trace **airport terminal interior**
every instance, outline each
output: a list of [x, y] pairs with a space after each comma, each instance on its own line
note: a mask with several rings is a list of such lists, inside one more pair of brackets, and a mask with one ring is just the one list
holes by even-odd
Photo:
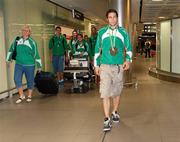
[[[180, 142], [180, 67], [179, 63], [180, 59], [179, 52], [180, 54], [180, 27], [180, 0], [98, 0], [27, 0], [0, 0], [0, 100], [0, 142]], [[133, 53], [130, 69], [124, 72], [123, 84], [118, 111], [120, 115], [120, 122], [112, 124], [111, 130], [106, 132], [103, 129], [104, 116], [102, 99], [100, 97], [99, 88], [102, 81], [94, 73], [94, 64], [89, 61], [79, 60], [75, 60], [64, 63], [64, 82], [58, 84], [57, 94], [45, 93], [38, 89], [38, 84], [36, 83], [33, 90], [31, 102], [24, 101], [17, 103], [19, 96], [14, 81], [14, 77], [15, 61], [7, 62], [6, 60], [9, 49], [16, 37], [21, 35], [21, 31], [22, 27], [27, 26], [31, 28], [31, 37], [36, 41], [39, 54], [42, 64], [42, 71], [54, 74], [50, 54], [49, 44], [50, 38], [54, 36], [55, 28], [60, 25], [61, 31], [67, 42], [67, 47], [71, 42], [74, 30], [81, 35], [84, 41], [86, 37], [91, 37], [93, 28], [100, 29], [107, 24], [105, 12], [109, 9], [116, 9], [118, 13], [118, 25], [124, 27], [129, 34]], [[24, 76], [23, 83], [24, 95], [28, 95], [26, 80]], [[78, 78], [78, 73], [88, 73], [88, 78]], [[50, 82], [43, 91], [54, 88]], [[147, 44], [150, 48], [146, 48]], [[68, 52], [68, 55], [72, 54]]]

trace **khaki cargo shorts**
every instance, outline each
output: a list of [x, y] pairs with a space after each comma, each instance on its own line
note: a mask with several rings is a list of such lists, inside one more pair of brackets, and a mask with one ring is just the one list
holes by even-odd
[[101, 98], [112, 97], [119, 96], [121, 94], [123, 87], [123, 69], [122, 65], [108, 65], [102, 64], [100, 67], [101, 72], [100, 75], [100, 88]]

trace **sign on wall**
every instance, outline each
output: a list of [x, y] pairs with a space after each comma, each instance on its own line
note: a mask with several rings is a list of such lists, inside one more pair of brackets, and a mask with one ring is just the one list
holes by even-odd
[[84, 21], [84, 14], [74, 9], [72, 11], [73, 18], [83, 21]]

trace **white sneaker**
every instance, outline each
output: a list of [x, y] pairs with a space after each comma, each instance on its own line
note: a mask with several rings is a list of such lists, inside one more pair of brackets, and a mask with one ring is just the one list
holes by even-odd
[[30, 98], [29, 96], [26, 100], [27, 102], [31, 102], [32, 100], [31, 96]]
[[112, 123], [110, 119], [111, 118], [107, 119], [109, 118], [105, 118], [104, 123], [103, 131], [105, 132], [110, 131], [112, 126]]
[[112, 115], [112, 120], [115, 124], [116, 123], [120, 122], [120, 116], [117, 112], [116, 110], [114, 113], [113, 111], [111, 117]]
[[16, 100], [16, 104], [18, 104], [22, 102], [25, 98], [24, 94], [21, 98], [20, 96], [18, 100]]

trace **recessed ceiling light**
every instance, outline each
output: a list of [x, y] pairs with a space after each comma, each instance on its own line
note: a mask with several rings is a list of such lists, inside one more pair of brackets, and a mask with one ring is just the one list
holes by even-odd
[[157, 18], [163, 19], [166, 17], [161, 16]]

